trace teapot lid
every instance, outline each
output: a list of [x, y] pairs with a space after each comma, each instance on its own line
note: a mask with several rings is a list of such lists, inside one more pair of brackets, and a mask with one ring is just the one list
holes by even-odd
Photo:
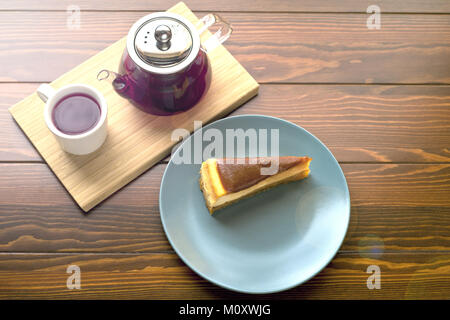
[[127, 49], [128, 53], [135, 63], [144, 69], [151, 72], [167, 74], [176, 72], [183, 69], [191, 63], [196, 57], [200, 47], [200, 41], [198, 32], [192, 24], [186, 19], [176, 14], [165, 12], [158, 12], [146, 16], [137, 21], [130, 30], [127, 39]]

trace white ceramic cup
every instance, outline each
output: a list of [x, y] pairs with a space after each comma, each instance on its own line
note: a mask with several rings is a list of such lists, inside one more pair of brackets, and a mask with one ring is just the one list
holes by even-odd
[[[47, 126], [57, 139], [63, 150], [76, 155], [83, 155], [91, 153], [98, 149], [102, 145], [106, 138], [107, 134], [107, 104], [105, 99], [99, 91], [93, 87], [82, 84], [73, 84], [65, 86], [57, 90], [47, 84], [42, 84], [37, 90], [38, 96], [46, 103], [44, 111], [44, 118]], [[97, 124], [91, 129], [80, 134], [69, 135], [62, 132], [54, 125], [52, 118], [52, 113], [53, 109], [60, 100], [67, 96], [75, 93], [79, 93], [87, 95], [93, 98], [97, 102], [100, 107], [100, 118]]]

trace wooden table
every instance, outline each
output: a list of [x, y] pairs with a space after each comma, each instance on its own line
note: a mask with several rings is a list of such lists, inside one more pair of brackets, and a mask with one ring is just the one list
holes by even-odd
[[[199, 15], [212, 11], [218, 12], [235, 26], [235, 31], [226, 46], [261, 84], [260, 95], [232, 114], [260, 114], [277, 116], [300, 125], [320, 138], [336, 156], [347, 178], [352, 198], [352, 211], [349, 231], [339, 252], [331, 263], [317, 276], [301, 286], [281, 293], [256, 297], [271, 299], [357, 299], [450, 298], [450, 0], [375, 1], [381, 8], [381, 29], [369, 30], [366, 25], [368, 3], [356, 0], [300, 1], [277, 0], [247, 1], [189, 0], [186, 4]], [[0, 2], [0, 298], [88, 299], [95, 298], [184, 299], [249, 298], [208, 283], [184, 265], [171, 248], [162, 229], [158, 208], [159, 186], [167, 161], [160, 163], [87, 214], [83, 214], [16, 125], [6, 109], [34, 91], [40, 83], [51, 81], [125, 35], [132, 23], [145, 14], [166, 9], [178, 1], [64, 0], [16, 0]], [[81, 270], [81, 290], [66, 288], [68, 265], [78, 265]], [[366, 269], [372, 265], [380, 266], [381, 273], [381, 289], [368, 290]], [[68, 27], [68, 6], [74, 4], [80, 7], [80, 29]]]

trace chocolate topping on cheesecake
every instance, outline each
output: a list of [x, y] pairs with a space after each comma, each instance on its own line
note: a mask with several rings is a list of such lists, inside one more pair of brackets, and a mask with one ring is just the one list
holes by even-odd
[[[276, 161], [276, 158], [272, 157], [260, 157], [249, 159], [251, 158], [229, 159], [217, 159], [217, 166], [220, 179], [224, 188], [228, 192], [236, 192], [247, 188], [271, 176], [269, 175], [261, 175], [261, 168], [266, 167], [271, 167], [272, 161]], [[307, 162], [311, 158], [305, 157], [286, 156], [278, 158], [278, 173], [285, 171], [301, 163]]]

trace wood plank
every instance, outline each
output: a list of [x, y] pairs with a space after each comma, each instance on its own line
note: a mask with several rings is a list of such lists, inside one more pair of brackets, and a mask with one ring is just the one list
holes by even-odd
[[[231, 292], [209, 283], [198, 276], [186, 266], [181, 261], [174, 253], [168, 254], [110, 254], [106, 255], [92, 254], [77, 254], [73, 255], [63, 254], [0, 254], [0, 298], [5, 299], [161, 299], [313, 299], [450, 299], [450, 253], [385, 254], [376, 258], [363, 257], [357, 254], [338, 254], [327, 267], [314, 278], [300, 286], [284, 292], [268, 295], [249, 295]], [[81, 275], [81, 289], [67, 290], [66, 281], [69, 276], [66, 272], [68, 265], [76, 265], [80, 267]], [[381, 273], [381, 290], [371, 290], [367, 289], [367, 280], [370, 275], [366, 271], [371, 264], [379, 266]]]
[[[366, 26], [367, 14], [336, 14], [316, 13], [312, 14], [290, 13], [239, 13], [227, 12], [222, 16], [233, 24], [235, 31], [225, 46], [259, 82], [320, 83], [450, 83], [450, 66], [447, 59], [450, 54], [450, 20], [447, 15], [399, 14], [383, 15], [381, 30], [368, 30]], [[13, 12], [0, 12], [1, 29], [0, 54], [0, 81], [51, 81], [126, 35], [131, 24], [147, 12], [83, 12], [81, 16], [81, 29], [70, 29], [67, 25], [67, 12]]]
[[75, 203], [46, 165], [12, 164], [0, 165], [2, 180], [0, 191], [0, 211], [9, 214], [1, 215], [0, 219], [1, 231], [0, 251], [34, 252], [38, 251], [47, 252], [125, 252], [164, 251], [172, 250], [164, 234], [160, 220], [158, 199], [160, 182], [166, 165], [158, 165], [101, 204], [86, 215]]
[[[194, 121], [200, 121], [206, 124], [231, 112], [257, 94], [259, 85], [223, 46], [219, 44], [213, 53], [208, 53], [209, 59], [208, 64], [212, 76], [209, 89], [195, 107], [181, 114], [173, 115], [169, 118], [147, 114], [139, 110], [128, 101], [119, 96], [108, 81], [99, 82], [96, 78], [98, 73], [97, 68], [115, 71], [126, 44], [126, 38], [122, 38], [109, 47], [63, 75], [51, 83], [53, 88], [60, 88], [75, 82], [80, 82], [96, 88], [103, 95], [108, 106], [108, 136], [101, 148], [91, 154], [83, 156], [73, 155], [62, 150], [55, 137], [48, 129], [43, 116], [44, 104], [37, 94], [33, 94], [11, 107], [9, 111], [52, 170], [82, 209], [86, 212], [137, 177], [169, 154], [176, 142], [171, 139], [172, 131], [181, 128], [191, 133], [194, 129]], [[198, 19], [182, 2], [173, 7], [168, 11], [181, 15], [195, 25], [199, 23]], [[193, 91], [197, 88], [187, 87]]]
[[318, 86], [265, 85], [261, 88], [259, 96], [231, 114], [261, 114], [283, 118], [299, 125], [315, 135], [327, 145], [339, 161], [348, 162], [365, 161], [372, 162], [449, 162], [450, 155], [450, 87], [445, 86]]
[[[231, 0], [219, 2], [215, 0], [189, 0], [185, 2], [194, 10], [199, 10], [216, 12], [225, 11], [245, 11], [268, 12], [278, 11], [297, 12], [358, 12], [365, 13], [371, 2], [366, 2], [358, 0], [321, 0], [323, 1], [309, 0], [296, 1], [288, 0], [270, 0], [248, 1]], [[13, 1], [3, 1], [0, 5], [0, 10], [67, 10], [68, 6], [75, 4], [82, 10], [165, 10], [179, 1], [175, 0], [154, 0], [150, 1], [134, 0], [130, 0], [125, 3], [120, 0], [101, 0], [103, 1], [77, 0], [75, 3], [71, 0], [42, 0], [38, 2], [27, 0], [15, 0]], [[405, 0], [399, 1], [383, 0], [379, 0], [375, 2], [382, 10], [382, 12], [404, 12], [435, 13], [450, 12], [450, 5], [448, 1], [444, 0], [430, 0], [426, 1], [418, 0]]]
[[[342, 85], [262, 85], [258, 96], [237, 110], [231, 115], [244, 114], [261, 114], [279, 117], [300, 125], [315, 135], [327, 145], [340, 162], [450, 162], [450, 86], [386, 86]], [[40, 157], [7, 112], [7, 108], [33, 92], [40, 84], [16, 84], [0, 84], [0, 161], [41, 161]]]
[[[53, 252], [57, 253], [72, 252], [168, 252], [173, 250], [166, 239], [161, 225], [158, 202], [160, 182], [166, 165], [158, 165], [92, 210], [89, 214], [84, 214], [76, 205], [44, 164], [0, 164], [0, 252]], [[352, 207], [351, 220], [347, 236], [341, 249], [344, 252], [359, 252], [363, 255], [374, 251], [381, 252], [448, 250], [450, 245], [450, 165], [342, 164], [349, 185]]]
[[8, 108], [34, 92], [40, 84], [38, 83], [31, 83], [29, 84], [0, 84], [0, 161], [42, 161], [42, 160], [38, 153], [20, 128], [16, 123], [8, 111]]

